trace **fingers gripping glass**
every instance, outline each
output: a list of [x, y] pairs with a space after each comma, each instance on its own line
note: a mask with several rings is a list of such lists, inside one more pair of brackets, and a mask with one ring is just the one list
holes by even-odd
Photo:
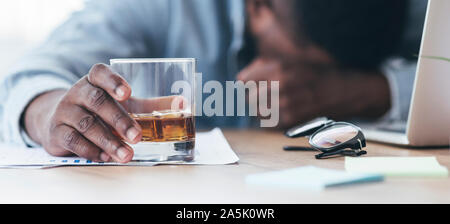
[[[360, 128], [352, 124], [344, 122], [337, 122], [324, 118], [318, 118], [311, 121], [294, 127], [288, 130], [285, 134], [290, 138], [303, 137], [309, 136], [309, 143], [312, 147], [313, 150], [317, 150], [323, 152], [315, 156], [318, 159], [322, 159], [328, 157], [341, 155], [348, 156], [360, 156], [368, 153], [362, 149], [366, 146], [365, 138]], [[312, 148], [298, 147], [288, 147], [284, 150], [297, 150], [310, 151]]]

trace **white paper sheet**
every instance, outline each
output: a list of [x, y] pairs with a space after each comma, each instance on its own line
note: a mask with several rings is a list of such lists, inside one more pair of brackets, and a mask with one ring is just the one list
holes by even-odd
[[99, 166], [109, 165], [118, 166], [150, 166], [162, 164], [218, 165], [222, 165], [236, 163], [239, 159], [228, 143], [222, 132], [218, 127], [208, 132], [198, 133], [196, 135], [196, 151], [195, 160], [191, 162], [140, 162], [133, 161], [127, 164], [111, 163], [100, 163], [94, 162], [78, 157], [54, 157], [50, 155], [42, 148], [28, 148], [7, 144], [0, 144], [0, 168], [45, 168], [59, 166], [90, 166], [94, 165]]

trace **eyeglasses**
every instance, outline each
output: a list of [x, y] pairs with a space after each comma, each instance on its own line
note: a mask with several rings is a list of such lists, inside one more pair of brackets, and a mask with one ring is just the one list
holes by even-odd
[[288, 130], [285, 134], [289, 138], [305, 137], [309, 136], [309, 143], [313, 148], [303, 147], [287, 146], [283, 149], [290, 151], [294, 150], [301, 151], [308, 151], [317, 150], [323, 152], [315, 156], [316, 159], [322, 159], [337, 156], [350, 156], [357, 157], [368, 153], [362, 149], [366, 146], [365, 138], [360, 128], [352, 124], [344, 122], [336, 122], [323, 117], [322, 117], [294, 127]]

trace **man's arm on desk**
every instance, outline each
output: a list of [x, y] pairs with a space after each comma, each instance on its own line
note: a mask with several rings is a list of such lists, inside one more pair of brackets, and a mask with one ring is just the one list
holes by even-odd
[[335, 119], [342, 120], [351, 119], [355, 117], [362, 117], [368, 119], [377, 119], [389, 110], [391, 101], [389, 85], [388, 81], [382, 73], [376, 70], [370, 71], [366, 71], [354, 69], [345, 69], [326, 65], [322, 66], [315, 66], [307, 64], [298, 63], [291, 65], [282, 65], [277, 60], [257, 59], [239, 74], [238, 79], [245, 81], [279, 81], [280, 95], [279, 101], [280, 109], [280, 127], [289, 127], [294, 125], [299, 122], [304, 122], [320, 116], [326, 116]]
[[[239, 74], [238, 78], [245, 81], [254, 80], [275, 80], [280, 82], [280, 98], [281, 126], [289, 127], [299, 122], [309, 120], [319, 116], [330, 116], [336, 119], [348, 119], [363, 120], [367, 122], [406, 121], [408, 114], [414, 82], [416, 63], [407, 61], [403, 59], [391, 59], [386, 62], [379, 71], [365, 72], [354, 70], [322, 69], [318, 71], [301, 65], [300, 63], [296, 65], [296, 69], [286, 69], [286, 66], [277, 66], [275, 62], [257, 60], [252, 64], [260, 64], [256, 66], [250, 65]], [[296, 74], [301, 74], [301, 78]]]

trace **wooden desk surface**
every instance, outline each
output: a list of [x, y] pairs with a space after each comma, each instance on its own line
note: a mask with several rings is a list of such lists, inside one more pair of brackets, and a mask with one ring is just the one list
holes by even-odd
[[[7, 203], [450, 203], [450, 179], [388, 178], [383, 182], [353, 185], [327, 189], [320, 192], [300, 190], [292, 191], [269, 189], [257, 189], [245, 185], [245, 177], [250, 174], [308, 165], [312, 165], [325, 168], [344, 169], [344, 158], [321, 160], [314, 159], [314, 152], [286, 152], [282, 150], [282, 145], [304, 145], [307, 141], [296, 139], [288, 139], [278, 132], [250, 131], [241, 131], [226, 130], [224, 134], [240, 158], [239, 164], [220, 166], [187, 166], [123, 167], [65, 167], [41, 170], [0, 169], [0, 203]], [[379, 144], [369, 143], [367, 149], [370, 156], [436, 156], [439, 162], [448, 168], [450, 167], [450, 149], [402, 149]]]

